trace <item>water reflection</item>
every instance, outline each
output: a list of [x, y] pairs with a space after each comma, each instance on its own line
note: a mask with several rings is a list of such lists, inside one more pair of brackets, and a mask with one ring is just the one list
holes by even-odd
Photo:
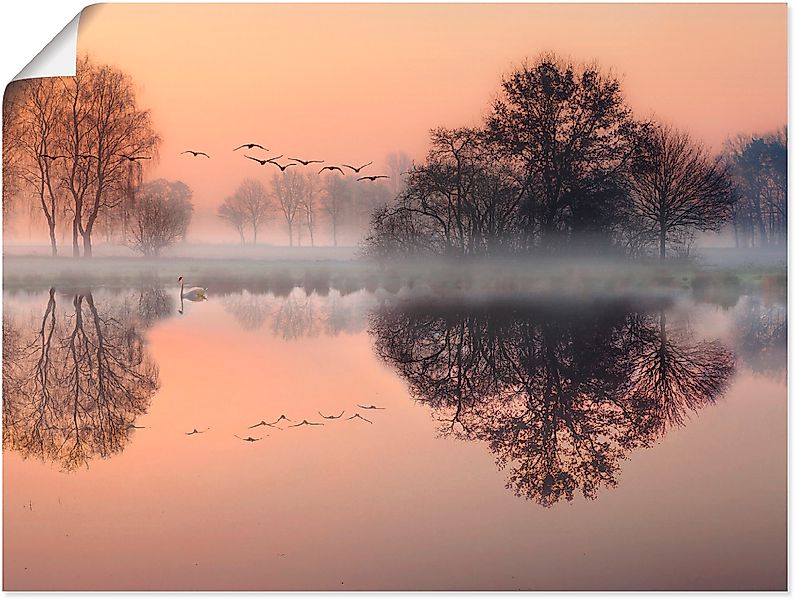
[[683, 424], [688, 414], [718, 399], [734, 373], [734, 354], [716, 340], [694, 340], [686, 323], [669, 323], [666, 305], [634, 307], [618, 301], [584, 307], [580, 304], [566, 308], [553, 304], [485, 306], [393, 305], [374, 314], [370, 323], [378, 354], [404, 377], [414, 398], [432, 407], [442, 435], [486, 442], [500, 468], [509, 468], [508, 489], [548, 507], [563, 499], [572, 500], [577, 489], [585, 498], [595, 498], [600, 488], [615, 486], [621, 463], [633, 448], [654, 444], [669, 427]]
[[263, 294], [250, 292], [246, 290], [221, 296], [220, 301], [226, 311], [232, 315], [243, 330], [255, 331], [267, 326], [278, 337], [285, 340], [296, 340], [306, 337], [313, 337], [321, 334], [334, 336], [343, 333], [356, 333], [365, 330], [369, 311], [375, 304], [374, 296], [357, 289], [344, 294], [338, 290], [312, 288], [308, 290], [296, 287], [284, 292]]
[[[671, 428], [684, 425], [691, 414], [721, 398], [734, 376], [736, 358], [763, 375], [785, 370], [786, 306], [743, 295], [730, 310], [730, 350], [723, 341], [696, 333], [672, 301], [609, 301], [569, 304], [553, 301], [506, 301], [486, 304], [422, 302], [383, 292], [329, 289], [321, 278], [310, 289], [270, 287], [267, 293], [242, 290], [217, 294], [218, 301], [242, 329], [253, 332], [265, 329], [283, 340], [363, 331], [368, 326], [377, 354], [407, 382], [412, 397], [430, 407], [441, 435], [485, 442], [500, 468], [508, 470], [507, 488], [546, 507], [578, 494], [595, 499], [600, 489], [617, 485], [620, 466], [634, 448], [652, 446]], [[4, 447], [72, 470], [97, 457], [105, 458], [122, 451], [131, 438], [134, 423], [146, 410], [159, 385], [158, 369], [147, 353], [144, 332], [159, 321], [177, 316], [173, 292], [152, 283], [124, 293], [101, 293], [97, 302], [91, 292], [60, 294], [51, 289], [27, 320], [8, 306], [3, 323]]]
[[106, 458], [121, 451], [129, 441], [136, 418], [146, 412], [151, 398], [158, 387], [158, 369], [148, 357], [141, 331], [144, 324], [166, 313], [166, 304], [160, 295], [141, 292], [138, 305], [142, 312], [134, 316], [127, 301], [95, 302], [92, 292], [76, 293], [67, 302], [51, 289], [37, 325], [29, 326], [7, 314], [3, 322], [4, 349], [3, 354], [3, 446], [26, 457], [35, 457], [58, 464], [65, 470], [72, 470], [97, 457]]
[[737, 305], [735, 323], [737, 352], [747, 366], [755, 372], [767, 376], [784, 374], [786, 366], [787, 318], [787, 311], [785, 303], [765, 302], [760, 298], [746, 295]]

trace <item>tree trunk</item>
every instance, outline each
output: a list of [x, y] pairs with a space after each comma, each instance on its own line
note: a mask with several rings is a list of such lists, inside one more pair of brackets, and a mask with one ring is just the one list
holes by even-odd
[[76, 217], [73, 221], [72, 228], [72, 239], [73, 257], [80, 257], [80, 251], [78, 233], [78, 225]]
[[83, 240], [83, 253], [84, 257], [88, 258], [92, 257], [92, 250], [91, 231], [86, 231], [82, 234]]
[[289, 246], [292, 247], [293, 245], [293, 232], [292, 223], [288, 221], [288, 228]]
[[58, 253], [57, 250], [57, 242], [56, 238], [55, 223], [53, 219], [48, 222], [49, 230], [49, 234], [51, 246], [51, 253], [53, 257], [56, 257]]
[[663, 224], [660, 229], [659, 248], [659, 252], [660, 260], [663, 261], [666, 259], [666, 237], [667, 233], [666, 228]]

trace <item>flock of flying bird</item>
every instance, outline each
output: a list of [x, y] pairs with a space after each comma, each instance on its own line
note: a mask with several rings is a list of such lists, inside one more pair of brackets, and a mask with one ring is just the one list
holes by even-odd
[[[288, 168], [300, 164], [304, 166], [325, 163], [324, 160], [311, 159], [309, 160], [293, 157], [287, 157], [287, 160], [296, 161], [282, 165], [278, 162], [284, 155], [280, 155], [264, 159], [244, 154], [245, 157], [263, 166], [271, 164], [280, 169], [282, 173]], [[349, 169], [357, 175], [359, 175], [363, 169], [373, 163], [371, 161], [357, 167], [349, 164], [335, 165], [324, 165], [319, 169], [318, 174], [326, 170], [330, 172], [337, 171], [342, 175], [346, 174], [343, 168]], [[271, 151], [258, 143], [245, 143], [232, 150], [237, 151], [244, 148], [250, 151], [255, 148], [262, 150], [264, 152]], [[386, 179], [390, 177], [386, 175], [366, 175], [357, 178], [357, 181], [375, 181], [379, 179]], [[185, 150], [180, 154], [190, 154], [195, 158], [201, 156], [205, 157], [209, 159], [211, 157], [206, 152], [194, 150]]]
[[[254, 429], [260, 427], [269, 427], [281, 430], [283, 428], [278, 426], [282, 421], [295, 424], [287, 425], [287, 427], [292, 428], [307, 426], [325, 426], [324, 422], [313, 422], [306, 419], [296, 423], [283, 414], [272, 422], [268, 422], [264, 420], [249, 427], [249, 429]], [[343, 410], [339, 415], [326, 415], [321, 412], [317, 412], [324, 420], [336, 420], [344, 417], [345, 411]], [[372, 424], [371, 420], [364, 417], [358, 412], [344, 420], [349, 420], [358, 419], [366, 422]], [[380, 407], [373, 404], [368, 406], [357, 404], [358, 407], [363, 410], [385, 410], [385, 407]], [[235, 435], [234, 437], [246, 442], [255, 442], [260, 441], [263, 437], [255, 438], [251, 436], [243, 437]], [[199, 430], [195, 428], [193, 430], [184, 434], [189, 436], [206, 433], [210, 428]], [[143, 427], [131, 426], [137, 429]]]
[[[294, 157], [287, 157], [287, 159], [295, 162], [282, 165], [276, 161], [284, 156], [283, 154], [274, 157], [262, 159], [244, 154], [245, 157], [263, 166], [271, 164], [279, 168], [283, 174], [287, 168], [299, 165], [306, 166], [323, 163], [325, 160], [306, 160]], [[317, 174], [327, 170], [330, 172], [337, 171], [341, 174], [345, 174], [343, 167], [349, 169], [357, 175], [366, 167], [372, 165], [373, 160], [357, 167], [349, 164], [335, 165], [324, 165]], [[121, 153], [117, 155], [131, 163], [143, 160], [151, 160], [151, 156], [139, 155], [130, 155]], [[260, 149], [264, 152], [270, 152], [266, 147], [256, 143], [247, 143], [234, 148], [235, 151], [245, 148], [250, 151], [254, 148]], [[390, 178], [386, 175], [366, 175], [357, 178], [357, 181], [373, 181]], [[209, 159], [210, 155], [203, 151], [191, 150], [185, 150], [180, 154], [190, 154], [194, 157], [202, 156]], [[50, 160], [65, 159], [70, 157], [63, 155], [50, 155], [42, 152], [38, 157]], [[97, 156], [89, 154], [79, 154], [78, 158], [84, 158], [98, 160]]]

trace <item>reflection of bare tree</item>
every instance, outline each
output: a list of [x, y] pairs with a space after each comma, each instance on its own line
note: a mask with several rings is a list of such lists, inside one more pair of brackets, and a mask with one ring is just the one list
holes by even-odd
[[267, 319], [271, 309], [267, 297], [262, 294], [256, 294], [245, 291], [243, 292], [226, 296], [221, 301], [225, 309], [233, 315], [243, 329], [248, 330], [257, 330], [264, 324]]
[[294, 290], [291, 294], [282, 300], [274, 314], [272, 325], [273, 332], [280, 335], [283, 339], [288, 340], [313, 336], [317, 334], [316, 320], [318, 316], [311, 297], [305, 295], [302, 291]]
[[72, 470], [96, 457], [105, 458], [121, 451], [129, 438], [131, 426], [137, 417], [145, 412], [158, 384], [157, 368], [146, 355], [143, 338], [125, 303], [111, 303], [106, 306], [97, 306], [91, 293], [75, 295], [70, 309], [58, 309], [55, 290], [50, 290], [48, 302], [39, 327], [32, 336], [10, 325], [3, 330], [15, 349], [13, 356], [4, 355], [4, 447], [21, 453], [24, 457], [33, 456], [59, 463], [65, 470]]
[[[385, 309], [372, 316], [371, 329], [379, 355], [405, 378], [414, 397], [432, 407], [442, 434], [486, 442], [501, 468], [511, 468], [507, 485], [516, 493], [548, 507], [563, 498], [571, 500], [578, 489], [585, 498], [594, 498], [601, 487], [616, 486], [620, 463], [634, 446], [650, 444], [669, 425], [680, 425], [684, 414], [707, 402], [713, 402], [733, 373], [733, 356], [715, 342], [692, 344], [683, 339], [673, 340], [644, 316], [619, 305], [561, 315], [543, 306], [517, 312], [514, 307], [502, 309]], [[656, 358], [638, 362], [658, 340]], [[692, 380], [696, 373], [710, 380], [706, 382]]]
[[640, 435], [649, 441], [664, 434], [667, 427], [684, 425], [688, 413], [716, 401], [724, 392], [734, 368], [734, 355], [717, 341], [706, 341], [692, 342], [685, 327], [669, 328], [665, 311], [661, 310], [657, 315], [641, 315], [630, 330], [628, 347], [630, 354], [630, 375], [623, 395], [635, 418], [635, 426], [639, 428]]
[[153, 286], [141, 289], [138, 295], [138, 313], [141, 320], [141, 324], [145, 327], [149, 327], [159, 320], [165, 319], [174, 313], [174, 299], [165, 289], [154, 284]]
[[257, 330], [269, 322], [272, 332], [286, 340], [290, 340], [322, 334], [334, 336], [344, 332], [361, 332], [366, 326], [366, 309], [373, 300], [357, 295], [342, 296], [338, 290], [329, 291], [325, 290], [310, 292], [300, 288], [294, 288], [283, 297], [270, 294], [259, 294], [246, 291], [226, 295], [221, 301], [226, 311], [232, 314], [240, 325], [247, 330]]
[[786, 362], [787, 308], [785, 304], [767, 303], [758, 298], [748, 296], [737, 306], [736, 331], [737, 352], [742, 359], [754, 372], [765, 374], [785, 372]]

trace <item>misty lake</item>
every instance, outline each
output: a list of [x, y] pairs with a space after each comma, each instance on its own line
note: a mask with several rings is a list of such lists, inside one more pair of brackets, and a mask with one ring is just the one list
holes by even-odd
[[203, 590], [523, 590], [786, 589], [786, 299], [759, 291], [726, 298], [697, 298], [687, 291], [558, 297], [552, 294], [445, 302], [406, 288], [388, 291], [380, 287], [209, 287], [209, 301], [180, 303], [179, 288], [141, 280], [122, 286], [5, 287], [3, 324], [4, 570], [6, 589]]

